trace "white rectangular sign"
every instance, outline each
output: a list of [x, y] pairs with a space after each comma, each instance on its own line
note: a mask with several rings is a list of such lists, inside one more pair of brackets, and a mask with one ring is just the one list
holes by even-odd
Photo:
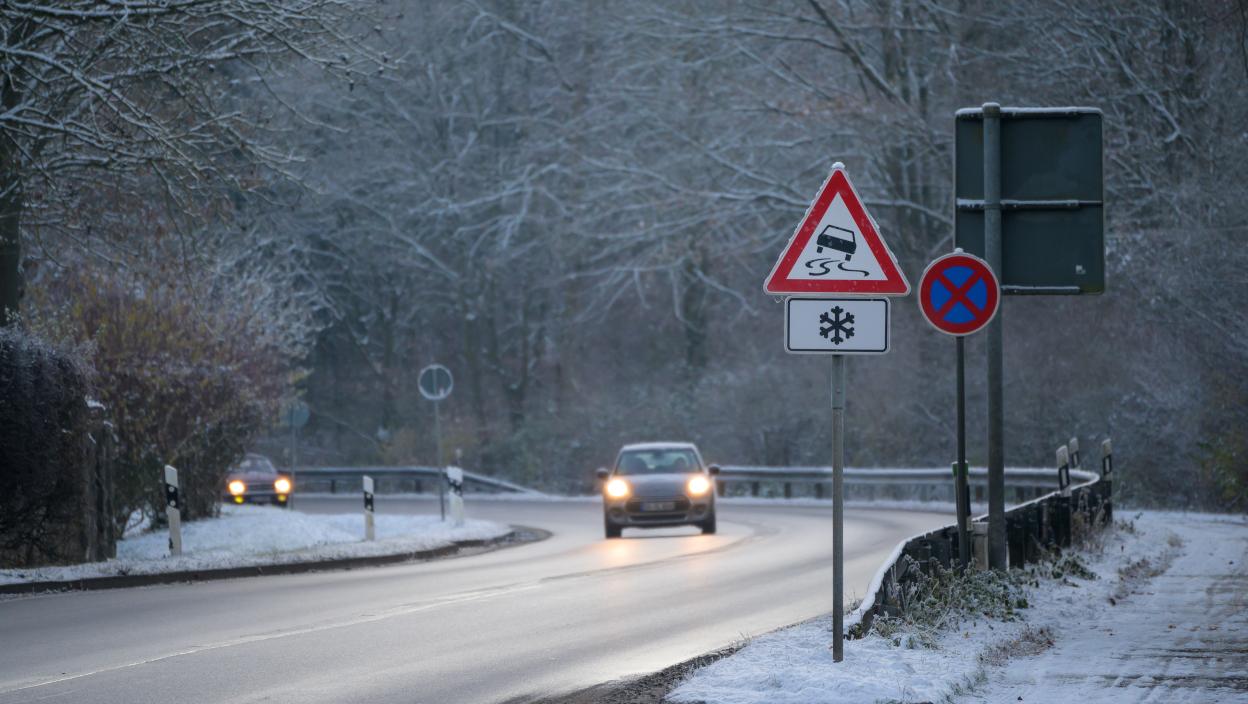
[[808, 354], [882, 354], [888, 352], [890, 340], [890, 300], [882, 298], [833, 298], [789, 297], [786, 301], [785, 334], [786, 350], [791, 353]]

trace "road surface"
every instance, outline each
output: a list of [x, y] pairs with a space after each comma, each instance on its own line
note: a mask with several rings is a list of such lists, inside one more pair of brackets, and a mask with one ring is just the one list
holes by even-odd
[[[552, 530], [549, 540], [470, 557], [387, 567], [19, 598], [0, 602], [0, 702], [167, 703], [256, 702], [489, 703], [563, 693], [626, 676], [653, 671], [747, 637], [827, 612], [831, 606], [831, 508], [721, 504], [718, 535], [704, 536], [691, 528], [625, 532], [624, 539], [603, 540], [600, 505], [586, 502], [478, 501], [467, 508], [471, 516]], [[861, 596], [874, 572], [899, 540], [949, 522], [947, 515], [852, 508], [846, 511], [846, 594]], [[437, 512], [436, 502], [378, 497], [378, 512]], [[299, 511], [354, 512], [358, 498], [299, 500]]]

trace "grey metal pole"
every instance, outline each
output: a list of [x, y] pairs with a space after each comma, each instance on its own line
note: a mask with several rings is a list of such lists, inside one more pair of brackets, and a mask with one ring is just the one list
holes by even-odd
[[844, 458], [844, 416], [846, 381], [844, 355], [834, 355], [831, 386], [832, 406], [833, 497], [833, 520], [834, 526], [833, 555], [834, 563], [833, 656], [834, 662], [841, 662], [843, 658], [844, 601], [843, 568], [844, 559], [843, 538], [843, 480]]
[[956, 338], [957, 351], [956, 366], [957, 458], [955, 468], [955, 500], [957, 519], [959, 560], [964, 569], [970, 567], [970, 536], [968, 532], [968, 525], [970, 513], [969, 499], [968, 472], [966, 457], [965, 392], [965, 361], [964, 338], [960, 336]]
[[438, 485], [440, 512], [441, 521], [445, 521], [446, 514], [445, 497], [446, 483], [444, 466], [442, 452], [442, 437], [440, 427], [440, 401], [434, 401], [435, 413], [435, 419], [436, 457], [438, 473], [437, 481]]
[[[990, 569], [1003, 569], [1007, 568], [1008, 554], [1004, 498], [1003, 353], [1002, 305], [987, 330], [988, 406], [988, 498], [989, 504], [988, 555]], [[985, 259], [996, 275], [1003, 279], [1002, 260], [1001, 166], [1001, 144], [1000, 135], [1001, 117], [1000, 104], [986, 102], [983, 106], [984, 241], [985, 245]]]
[[[297, 436], [298, 429], [292, 421], [291, 426], [291, 455], [290, 468], [291, 482], [294, 483], [296, 479], [297, 455], [297, 447], [298, 443]], [[287, 507], [293, 508], [294, 498], [293, 490], [287, 497]]]

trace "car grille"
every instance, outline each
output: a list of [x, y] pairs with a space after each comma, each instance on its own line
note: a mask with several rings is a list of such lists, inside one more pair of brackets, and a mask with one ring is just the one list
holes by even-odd
[[[632, 499], [626, 503], [625, 509], [632, 519], [638, 521], [662, 521], [683, 518], [690, 509], [691, 505], [688, 497], [640, 497]], [[670, 502], [674, 503], [673, 511], [643, 511], [641, 506], [645, 503], [653, 503], [656, 502]]]

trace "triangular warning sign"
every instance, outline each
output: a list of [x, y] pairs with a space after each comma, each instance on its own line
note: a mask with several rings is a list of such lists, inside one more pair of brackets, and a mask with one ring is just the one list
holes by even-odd
[[838, 163], [822, 187], [766, 281], [765, 292], [773, 294], [821, 293], [891, 295], [905, 296], [910, 292], [909, 284], [848, 179], [842, 166]]

